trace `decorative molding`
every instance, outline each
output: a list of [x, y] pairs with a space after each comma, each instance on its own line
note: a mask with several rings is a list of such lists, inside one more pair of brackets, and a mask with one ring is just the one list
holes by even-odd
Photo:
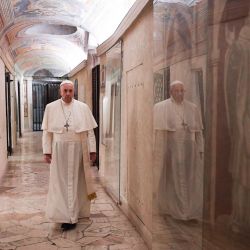
[[148, 3], [153, 2], [149, 0], [137, 0], [122, 21], [116, 30], [113, 35], [100, 45], [97, 48], [97, 56], [101, 56], [103, 54], [113, 46], [121, 37], [127, 30], [137, 18], [142, 11]]

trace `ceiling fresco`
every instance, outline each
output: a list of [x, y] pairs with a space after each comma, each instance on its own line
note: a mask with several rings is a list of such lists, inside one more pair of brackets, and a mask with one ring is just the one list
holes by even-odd
[[5, 57], [10, 59], [18, 71], [25, 76], [33, 76], [36, 71], [45, 69], [52, 73], [54, 76], [59, 77], [68, 73], [80, 63], [87, 58], [87, 53], [88, 49], [92, 49], [102, 43], [113, 33], [136, 0], [39, 0], [0, 0], [0, 50], [6, 53]]

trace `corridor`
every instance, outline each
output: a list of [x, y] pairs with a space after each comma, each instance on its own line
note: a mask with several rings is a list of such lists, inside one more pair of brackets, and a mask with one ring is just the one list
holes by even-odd
[[[204, 250], [250, 250], [250, 49], [250, 0], [45, 0], [0, 0], [0, 135], [0, 250], [101, 249]], [[48, 132], [48, 142], [43, 148], [49, 163], [51, 150], [50, 133], [61, 141], [72, 134], [72, 141], [78, 149], [73, 150], [61, 143], [57, 167], [53, 168], [53, 183], [65, 182], [50, 192], [52, 197], [48, 204], [53, 205], [55, 221], [66, 222], [58, 218], [63, 211], [77, 210], [84, 195], [75, 189], [83, 190], [83, 172], [80, 164], [90, 156], [97, 168], [91, 168], [98, 192], [97, 197], [92, 203], [90, 219], [81, 218], [74, 230], [63, 232], [60, 225], [52, 224], [45, 217], [50, 169], [43, 159], [41, 133], [43, 120], [47, 121], [43, 129]], [[62, 204], [63, 197], [76, 206], [76, 210]], [[89, 145], [85, 144], [84, 135], [88, 133]], [[80, 138], [83, 145], [83, 160], [80, 151]], [[77, 211], [75, 220], [72, 215], [68, 222], [77, 222]], [[79, 166], [81, 171], [76, 179], [75, 174]], [[94, 191], [87, 187], [91, 198]], [[89, 170], [84, 169], [85, 177]], [[69, 98], [64, 98], [67, 92]]]
[[94, 249], [103, 250], [108, 249], [112, 250], [125, 249], [132, 249], [143, 250], [147, 248], [142, 239], [139, 235], [136, 230], [106, 193], [98, 182], [98, 177], [96, 174], [97, 195], [97, 199], [92, 203], [90, 219], [81, 219], [78, 224], [76, 229], [71, 231], [63, 232], [55, 227], [46, 220], [44, 212], [45, 208], [48, 185], [49, 172], [48, 165], [43, 162], [43, 158], [41, 144], [41, 132], [26, 132], [23, 137], [19, 139], [18, 144], [13, 156], [9, 157], [8, 164], [8, 170], [0, 187], [0, 249], [3, 250], [51, 250], [62, 249], [79, 250], [83, 249], [90, 250]]

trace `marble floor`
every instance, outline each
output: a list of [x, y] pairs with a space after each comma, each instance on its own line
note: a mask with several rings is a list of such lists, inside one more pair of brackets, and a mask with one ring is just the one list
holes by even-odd
[[9, 157], [8, 164], [8, 169], [0, 186], [0, 250], [8, 250], [12, 249], [19, 250], [64, 250], [68, 249], [73, 250], [107, 250], [105, 249], [113, 250], [126, 249], [143, 250], [148, 249], [133, 225], [129, 221], [105, 192], [96, 177], [98, 190], [97, 194], [98, 198], [91, 204], [91, 214], [90, 219], [81, 219], [77, 225], [76, 229], [66, 232], [62, 232], [60, 228], [46, 220], [44, 212], [48, 187], [49, 170], [48, 165], [43, 162], [41, 143], [41, 132], [30, 132], [24, 134], [23, 138], [19, 139], [18, 144], [13, 155]]

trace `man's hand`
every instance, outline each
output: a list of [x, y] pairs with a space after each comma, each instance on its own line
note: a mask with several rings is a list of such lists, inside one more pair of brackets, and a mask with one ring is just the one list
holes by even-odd
[[96, 160], [96, 152], [90, 152], [90, 160], [93, 164]]
[[51, 154], [44, 154], [44, 158], [45, 162], [50, 164], [51, 162], [52, 157]]

